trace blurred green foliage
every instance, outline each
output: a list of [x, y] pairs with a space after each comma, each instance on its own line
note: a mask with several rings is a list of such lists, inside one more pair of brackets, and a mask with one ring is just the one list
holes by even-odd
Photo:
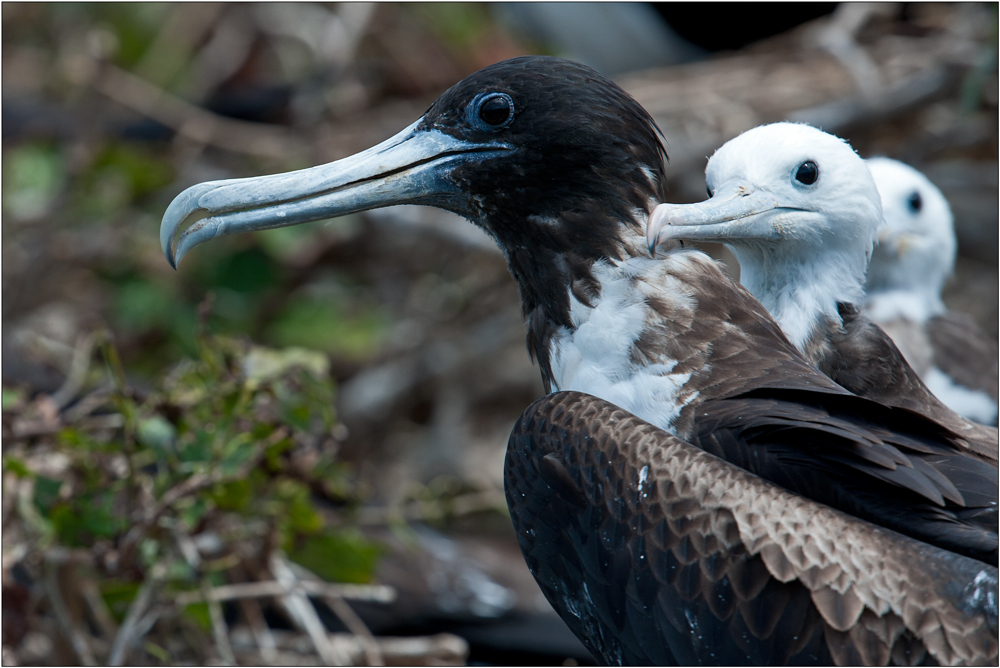
[[[267, 550], [282, 547], [290, 558], [329, 580], [357, 583], [370, 582], [381, 549], [351, 527], [349, 509], [359, 502], [349, 469], [336, 459], [334, 393], [325, 354], [302, 348], [270, 349], [232, 338], [199, 334], [196, 341], [198, 356], [173, 365], [157, 388], [142, 396], [124, 383], [124, 374], [115, 349], [107, 339], [101, 344], [107, 375], [115, 387], [102, 410], [113, 410], [122, 417], [118, 428], [94, 425], [92, 418], [61, 426], [48, 444], [48, 454], [35, 458], [30, 437], [5, 443], [4, 470], [33, 483], [30, 511], [20, 510], [41, 549], [56, 547], [92, 549], [113, 544], [122, 557], [116, 572], [100, 580], [100, 590], [112, 614], [120, 619], [144, 576], [156, 564], [161, 564], [170, 591], [197, 589], [204, 583], [223, 584], [229, 567], [252, 552], [260, 563], [267, 563]], [[209, 560], [192, 561], [178, 545], [210, 533], [218, 544]], [[204, 604], [186, 608], [189, 621], [207, 629], [210, 622]], [[44, 463], [56, 452], [68, 465], [54, 473]], [[4, 388], [5, 407], [23, 400], [14, 389]], [[320, 511], [317, 498], [345, 511], [334, 515]]]
[[20, 220], [36, 218], [47, 212], [64, 185], [65, 175], [64, 162], [57, 148], [47, 143], [31, 143], [4, 151], [3, 168], [2, 205], [4, 215]]
[[488, 5], [476, 3], [423, 3], [417, 2], [409, 7], [435, 35], [451, 48], [459, 52], [467, 50], [494, 30], [495, 23]]
[[171, 163], [158, 154], [150, 147], [119, 142], [110, 142], [102, 147], [74, 184], [74, 203], [84, 219], [103, 222], [119, 213], [123, 209], [132, 205], [141, 205], [144, 199], [172, 183], [175, 178], [174, 169]]

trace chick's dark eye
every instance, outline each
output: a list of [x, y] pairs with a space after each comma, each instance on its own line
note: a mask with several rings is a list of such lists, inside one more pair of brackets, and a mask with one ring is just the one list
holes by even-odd
[[709, 198], [711, 198], [713, 197], [713, 193], [711, 187], [709, 186], [706, 187], [706, 192]]
[[486, 99], [480, 106], [478, 114], [480, 119], [485, 123], [491, 126], [498, 127], [505, 125], [512, 119], [513, 113], [513, 103], [510, 97], [504, 94], [497, 94]]
[[802, 184], [809, 185], [815, 183], [818, 177], [818, 167], [813, 161], [807, 161], [799, 166], [795, 174], [795, 179]]
[[919, 192], [915, 191], [910, 194], [907, 200], [908, 207], [912, 212], [916, 213], [920, 211], [922, 207], [922, 199]]

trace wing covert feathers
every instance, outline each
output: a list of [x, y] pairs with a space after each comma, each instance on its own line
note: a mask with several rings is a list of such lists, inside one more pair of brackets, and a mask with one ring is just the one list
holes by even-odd
[[511, 434], [505, 466], [506, 494], [525, 559], [547, 598], [599, 660], [613, 664], [735, 664], [996, 665], [997, 657], [997, 568], [885, 529], [790, 492], [680, 440], [609, 403], [582, 393], [560, 392], [540, 399], [524, 412]]

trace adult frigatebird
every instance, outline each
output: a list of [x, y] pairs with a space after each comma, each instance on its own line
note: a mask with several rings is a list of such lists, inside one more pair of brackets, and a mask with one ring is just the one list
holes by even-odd
[[876, 235], [883, 218], [880, 194], [866, 164], [845, 141], [805, 124], [777, 123], [754, 128], [727, 142], [709, 160], [705, 174], [710, 199], [694, 204], [661, 204], [652, 212], [646, 229], [651, 249], [659, 239], [722, 241], [732, 250], [740, 264], [740, 281], [768, 309], [792, 343], [824, 373], [851, 392], [890, 405], [924, 413], [962, 436], [971, 452], [996, 466], [998, 447], [998, 430], [969, 421], [935, 398], [887, 334], [858, 311], [863, 302], [865, 274]]
[[967, 316], [947, 310], [941, 298], [941, 292], [954, 267], [957, 245], [950, 206], [941, 191], [920, 172], [906, 164], [887, 158], [871, 158], [867, 163], [880, 193], [884, 222], [878, 231], [879, 243], [873, 253], [866, 280], [866, 314], [888, 334], [933, 393], [952, 409], [970, 419], [989, 424], [997, 422], [1000, 377], [997, 340], [983, 333]]
[[[653, 259], [646, 254], [645, 219], [664, 194], [664, 150], [651, 117], [615, 84], [586, 66], [553, 58], [524, 56], [487, 67], [448, 89], [417, 122], [373, 149], [331, 164], [281, 175], [205, 183], [185, 190], [168, 208], [160, 231], [164, 250], [173, 265], [196, 244], [224, 234], [289, 225], [392, 204], [429, 204], [459, 213], [487, 231], [502, 249], [520, 291], [530, 347], [550, 394], [528, 409], [512, 433], [504, 472], [508, 502], [526, 560], [548, 600], [599, 660], [609, 663], [712, 663], [884, 661], [991, 662], [997, 656], [995, 470], [959, 450], [954, 433], [926, 417], [855, 397], [807, 364], [756, 300], [702, 253], [671, 245]], [[207, 214], [178, 235], [184, 221]]]

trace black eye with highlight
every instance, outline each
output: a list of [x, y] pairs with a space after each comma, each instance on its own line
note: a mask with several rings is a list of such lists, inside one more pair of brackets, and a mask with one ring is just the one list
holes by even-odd
[[920, 212], [922, 205], [922, 199], [920, 193], [917, 191], [912, 192], [907, 199], [907, 204], [911, 212], [916, 213]]
[[510, 96], [504, 93], [493, 93], [485, 96], [479, 101], [476, 115], [481, 122], [492, 128], [497, 129], [508, 126], [514, 119], [514, 104]]
[[712, 190], [710, 186], [706, 186], [706, 192], [709, 198], [711, 198], [714, 196]]
[[807, 161], [799, 166], [795, 174], [795, 180], [805, 185], [812, 185], [817, 181], [819, 172], [818, 167], [813, 161]]

